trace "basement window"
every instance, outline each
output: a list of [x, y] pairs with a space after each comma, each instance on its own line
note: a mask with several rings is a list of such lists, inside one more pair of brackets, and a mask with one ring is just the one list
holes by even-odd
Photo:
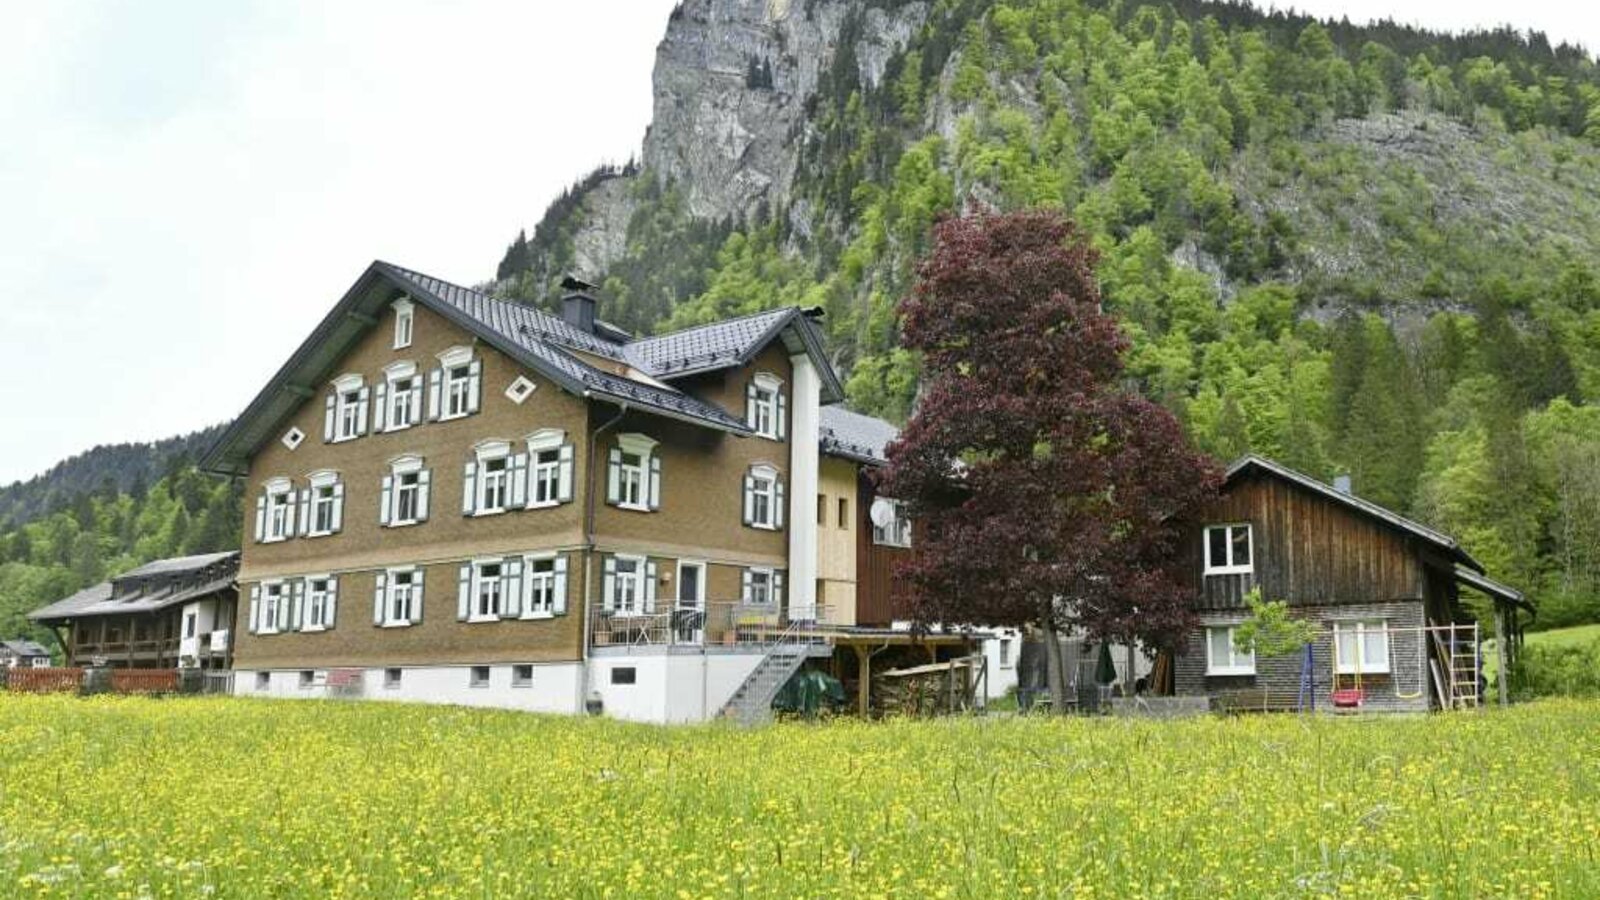
[[384, 680], [383, 684], [386, 689], [396, 689], [400, 687], [402, 683], [402, 669], [394, 667], [384, 669]]
[[635, 667], [615, 667], [610, 670], [610, 683], [613, 685], [631, 685], [636, 684], [637, 674]]
[[533, 666], [530, 664], [519, 664], [513, 666], [512, 679], [512, 687], [531, 687], [533, 680]]
[[472, 666], [470, 672], [469, 686], [473, 688], [488, 688], [490, 679], [490, 666]]
[[255, 689], [258, 691], [267, 691], [270, 687], [270, 672], [257, 672], [255, 675]]

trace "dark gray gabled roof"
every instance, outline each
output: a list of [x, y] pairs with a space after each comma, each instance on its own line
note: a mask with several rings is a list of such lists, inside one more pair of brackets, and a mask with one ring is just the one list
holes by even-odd
[[247, 471], [247, 460], [305, 400], [316, 395], [350, 347], [364, 334], [388, 303], [405, 295], [571, 393], [741, 435], [750, 433], [743, 420], [720, 408], [658, 381], [645, 372], [635, 379], [603, 371], [570, 351], [577, 350], [627, 365], [624, 347], [575, 329], [558, 318], [531, 307], [503, 300], [379, 260], [372, 264], [201, 460], [203, 470], [236, 476]]
[[885, 420], [852, 411], [838, 405], [823, 407], [820, 412], [820, 446], [824, 454], [842, 457], [870, 465], [883, 465], [887, 463], [886, 448], [899, 434], [899, 429]]
[[135, 614], [156, 611], [234, 587], [240, 559], [238, 551], [157, 560], [128, 571], [29, 613], [28, 618], [37, 621], [61, 621], [101, 615]]
[[172, 576], [196, 572], [218, 563], [239, 557], [239, 551], [227, 551], [222, 552], [156, 560], [116, 576], [118, 580], [140, 578], [155, 576]]
[[50, 656], [50, 650], [31, 640], [24, 639], [16, 640], [0, 640], [0, 648], [17, 657], [31, 657]]
[[816, 364], [822, 379], [822, 403], [834, 403], [843, 399], [843, 389], [826, 357], [815, 325], [804, 311], [795, 307], [783, 307], [628, 342], [622, 347], [627, 359], [638, 368], [661, 380], [671, 380], [745, 364], [774, 340], [782, 338], [791, 353], [807, 352]]
[[1341, 491], [1325, 483], [1266, 458], [1254, 455], [1246, 455], [1232, 464], [1225, 473], [1227, 482], [1255, 470], [1264, 471], [1308, 489], [1358, 512], [1379, 520], [1394, 528], [1411, 534], [1448, 552], [1458, 561], [1481, 574], [1485, 568], [1461, 547], [1457, 541], [1449, 536], [1352, 494]]

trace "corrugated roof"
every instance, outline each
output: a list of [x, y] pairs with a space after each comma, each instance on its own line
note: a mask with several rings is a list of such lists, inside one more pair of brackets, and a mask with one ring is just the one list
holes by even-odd
[[899, 435], [899, 429], [885, 420], [849, 410], [839, 405], [821, 407], [820, 416], [820, 443], [822, 452], [874, 465], [887, 464], [886, 447]]
[[1464, 564], [1481, 573], [1485, 568], [1461, 547], [1456, 540], [1445, 534], [1409, 519], [1351, 493], [1346, 493], [1318, 480], [1260, 456], [1248, 455], [1233, 463], [1225, 474], [1229, 481], [1253, 468], [1266, 471], [1320, 494], [1341, 504], [1436, 545], [1448, 551]]

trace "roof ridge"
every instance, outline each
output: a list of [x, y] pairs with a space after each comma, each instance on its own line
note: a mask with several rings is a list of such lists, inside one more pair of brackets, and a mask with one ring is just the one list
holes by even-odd
[[620, 346], [628, 347], [654, 340], [678, 336], [697, 330], [727, 325], [754, 318], [779, 312], [800, 311], [804, 308], [797, 305], [789, 304], [781, 306], [702, 324], [689, 326], [670, 331], [638, 338], [624, 343]]

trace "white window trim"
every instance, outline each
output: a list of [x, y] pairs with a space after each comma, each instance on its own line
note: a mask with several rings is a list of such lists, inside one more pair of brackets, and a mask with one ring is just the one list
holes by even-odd
[[[1202, 556], [1205, 576], [1235, 574], [1251, 574], [1254, 570], [1253, 562], [1256, 556], [1253, 541], [1253, 525], [1248, 522], [1233, 522], [1206, 526], [1203, 533]], [[1221, 566], [1213, 566], [1211, 562], [1210, 548], [1212, 531], [1227, 530], [1225, 543], [1228, 553], [1229, 564]], [[1250, 562], [1242, 565], [1233, 563], [1233, 546], [1231, 530], [1243, 527], [1246, 531]]]
[[[286, 541], [294, 536], [293, 518], [296, 508], [296, 496], [290, 479], [281, 477], [268, 480], [263, 487], [263, 494], [266, 498], [264, 523], [261, 543], [274, 543]], [[275, 501], [276, 497], [286, 497], [286, 506], [287, 512], [284, 520], [287, 526], [283, 534], [274, 534], [274, 519]]]
[[755, 420], [747, 423], [757, 436], [771, 440], [779, 440], [779, 406], [778, 397], [783, 388], [784, 380], [769, 372], [762, 371], [755, 374], [752, 380], [754, 385], [758, 390], [769, 391], [771, 399], [766, 404], [768, 428], [756, 430]]
[[402, 298], [394, 301], [391, 305], [395, 313], [395, 325], [393, 345], [393, 349], [404, 349], [410, 346], [414, 338], [415, 323], [414, 308], [414, 302], [407, 298]]
[[[523, 620], [531, 620], [552, 619], [556, 617], [553, 607], [550, 611], [534, 611], [532, 607], [534, 602], [535, 563], [549, 562], [553, 564], [560, 554], [554, 552], [524, 555], [523, 560], [524, 597], [519, 618]], [[552, 585], [552, 594], [555, 588], [556, 574], [553, 568], [549, 575]]]
[[[505, 569], [507, 559], [503, 557], [488, 557], [471, 560], [471, 576], [467, 624], [474, 624], [500, 621], [506, 617], [503, 613], [506, 607], [508, 588]], [[499, 584], [499, 601], [496, 613], [484, 614], [477, 611], [482, 581], [482, 568], [488, 565], [498, 566], [500, 570], [496, 578]]]
[[[420, 383], [417, 364], [412, 361], [398, 361], [384, 367], [385, 390], [384, 433], [406, 430], [419, 424], [425, 415], [423, 394], [421, 390], [396, 391], [396, 381], [411, 378], [414, 387]], [[405, 425], [396, 425], [395, 413], [402, 401], [410, 414]]]
[[[309, 474], [308, 479], [310, 487], [309, 501], [305, 509], [307, 520], [304, 524], [305, 536], [313, 538], [330, 536], [338, 532], [332, 526], [333, 522], [341, 518], [340, 511], [336, 508], [343, 502], [337, 490], [340, 481], [338, 472], [331, 470], [320, 470]], [[335, 508], [330, 517], [330, 527], [327, 531], [316, 529], [318, 499], [318, 490], [329, 487], [336, 489], [331, 501]]]
[[[652, 512], [649, 500], [650, 494], [651, 458], [659, 442], [642, 433], [624, 433], [617, 436], [617, 445], [623, 454], [636, 455], [640, 461], [638, 468], [640, 489], [638, 502], [634, 503], [621, 499], [626, 493], [619, 488], [619, 497], [618, 508], [633, 511]], [[622, 480], [630, 468], [625, 463], [620, 467], [619, 480]]]
[[[474, 447], [474, 454], [477, 465], [473, 516], [477, 517], [503, 514], [511, 510], [512, 482], [511, 443], [507, 441], [490, 440], [481, 442]], [[485, 502], [489, 480], [487, 474], [486, 463], [495, 460], [505, 460], [506, 466], [502, 471], [504, 504], [497, 508], [486, 508]]]
[[347, 373], [331, 381], [335, 396], [334, 413], [334, 427], [332, 443], [338, 443], [358, 439], [361, 435], [361, 428], [352, 434], [346, 434], [344, 428], [349, 402], [346, 397], [351, 393], [361, 391], [365, 386], [364, 377], [356, 373]]
[[302, 430], [297, 427], [290, 427], [280, 439], [282, 444], [291, 452], [297, 449], [304, 441], [306, 435]]
[[[1337, 620], [1332, 622], [1333, 644], [1338, 674], [1386, 675], [1391, 673], [1391, 666], [1393, 631], [1384, 619], [1364, 619]], [[1385, 656], [1381, 662], [1369, 663], [1366, 659], [1365, 635], [1380, 630], [1384, 635]], [[1346, 660], [1338, 650], [1339, 642], [1342, 635], [1353, 631], [1357, 660]]]
[[[913, 529], [908, 517], [904, 511], [905, 505], [902, 501], [881, 497], [873, 501], [887, 503], [893, 508], [895, 517], [891, 527], [892, 531], [881, 529], [869, 519], [870, 536], [874, 545], [908, 549], [913, 546]], [[903, 540], [899, 537], [899, 524], [904, 521]], [[883, 531], [885, 535], [884, 539], [879, 539], [879, 531]]]
[[277, 601], [279, 606], [290, 602], [292, 593], [289, 586], [289, 582], [283, 579], [262, 580], [259, 584], [258, 615], [257, 613], [256, 631], [257, 635], [270, 635], [282, 633], [278, 627], [278, 617], [275, 608], [272, 615], [268, 616], [268, 589], [275, 586], [279, 591]]
[[[408, 474], [420, 474], [423, 469], [424, 460], [420, 455], [406, 454], [390, 461], [391, 487], [390, 505], [387, 527], [407, 527], [420, 524], [425, 520], [421, 518], [401, 519], [398, 514], [400, 509], [399, 495], [400, 491], [400, 476]], [[418, 483], [419, 501], [413, 508], [420, 508], [420, 494], [424, 487]]]
[[[1246, 664], [1237, 661], [1242, 658], [1233, 642], [1236, 631], [1240, 623], [1213, 623], [1205, 625], [1203, 631], [1206, 650], [1206, 676], [1236, 676], [1245, 675], [1252, 676], [1257, 674], [1255, 655], [1253, 649]], [[1226, 629], [1230, 658], [1225, 664], [1218, 664], [1213, 655], [1212, 644], [1212, 630]]]
[[752, 467], [750, 473], [753, 479], [766, 481], [766, 490], [762, 491], [758, 488], [752, 491], [754, 495], [767, 497], [767, 521], [757, 521], [754, 516], [755, 505], [752, 501], [752, 515], [750, 527], [772, 531], [780, 530], [777, 524], [778, 518], [778, 486], [779, 473], [775, 466], [763, 463]]
[[[414, 566], [390, 567], [384, 571], [386, 576], [384, 595], [383, 622], [381, 628], [407, 628], [412, 626], [409, 616], [415, 603], [415, 588], [424, 576], [421, 568]], [[408, 604], [408, 618], [396, 621], [392, 616], [394, 605], [396, 582], [396, 575], [409, 574], [414, 577], [411, 585], [412, 595]]]
[[532, 396], [537, 391], [537, 385], [530, 379], [523, 375], [519, 375], [506, 389], [505, 396], [519, 406]]
[[[329, 629], [320, 619], [313, 621], [310, 612], [312, 608], [312, 584], [317, 581], [330, 582], [335, 578], [332, 574], [326, 573], [305, 576], [302, 617], [306, 623], [298, 629], [307, 633], [321, 632]], [[328, 593], [326, 591], [323, 600], [324, 606], [322, 618], [326, 618], [326, 606]]]
[[767, 608], [776, 606], [776, 569], [769, 567], [746, 567], [746, 571], [750, 573], [753, 587], [754, 577], [758, 575], [765, 575], [767, 584], [767, 598], [764, 602], [751, 599], [745, 600], [745, 606]]
[[[619, 553], [612, 556], [616, 563], [612, 580], [612, 596], [607, 599], [606, 607], [615, 615], [624, 617], [643, 615], [645, 611], [646, 599], [647, 557], [642, 555], [624, 554]], [[620, 602], [623, 574], [620, 563], [630, 562], [636, 565], [631, 576], [635, 583], [634, 601], [631, 609], [624, 610]]]
[[[526, 508], [532, 509], [549, 508], [561, 505], [562, 501], [558, 499], [535, 501], [539, 454], [551, 451], [558, 451], [566, 442], [565, 430], [546, 427], [527, 436], [526, 441], [528, 454], [527, 499]], [[559, 499], [560, 471], [561, 464], [559, 457], [556, 464], [557, 495]]]
[[471, 374], [466, 375], [467, 388], [469, 396], [466, 411], [450, 413], [450, 400], [453, 386], [455, 382], [450, 375], [453, 369], [464, 366], [470, 367], [473, 357], [471, 347], [455, 346], [437, 354], [442, 372], [441, 377], [438, 416], [438, 421], [447, 421], [471, 416], [470, 390]]

